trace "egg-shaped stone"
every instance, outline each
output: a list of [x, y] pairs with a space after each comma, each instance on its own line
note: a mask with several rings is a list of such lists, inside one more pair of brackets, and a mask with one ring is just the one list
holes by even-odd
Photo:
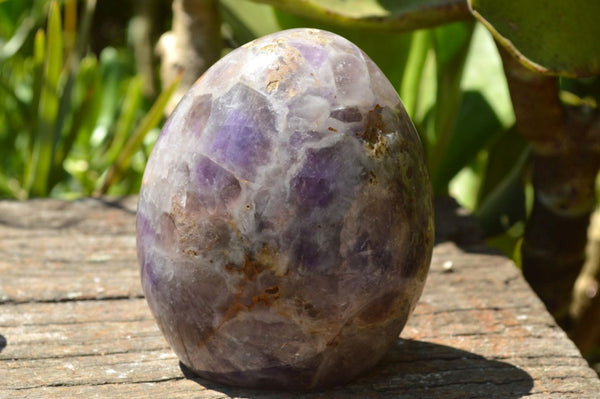
[[209, 69], [186, 94], [164, 126], [149, 159], [140, 192], [137, 221], [137, 242], [142, 284], [147, 302], [164, 336], [183, 364], [203, 378], [239, 386], [287, 389], [315, 389], [349, 381], [378, 362], [398, 338], [423, 289], [431, 256], [433, 236], [431, 192], [419, 138], [392, 85], [363, 51], [341, 36], [315, 29], [294, 29], [265, 36], [234, 50]]

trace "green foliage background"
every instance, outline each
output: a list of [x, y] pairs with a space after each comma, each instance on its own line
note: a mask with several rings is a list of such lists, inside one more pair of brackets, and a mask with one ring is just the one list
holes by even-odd
[[96, 52], [90, 50], [90, 36], [95, 2], [87, 2], [85, 8], [76, 1], [66, 0], [63, 5], [45, 0], [27, 1], [4, 0], [0, 5], [0, 197], [21, 199], [37, 196], [51, 196], [71, 198], [110, 190], [111, 194], [124, 195], [138, 190], [147, 155], [158, 132], [156, 127], [161, 120], [164, 106], [174, 88], [169, 86], [157, 99], [144, 98], [142, 77], [136, 74], [131, 48], [107, 45]]

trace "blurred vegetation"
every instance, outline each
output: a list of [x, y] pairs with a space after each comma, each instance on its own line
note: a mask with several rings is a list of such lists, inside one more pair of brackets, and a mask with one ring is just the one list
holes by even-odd
[[[167, 87], [157, 99], [143, 96], [144, 80], [136, 72], [132, 53], [125, 43], [124, 26], [119, 26], [122, 35], [121, 42], [114, 46], [90, 35], [99, 25], [106, 29], [102, 21], [94, 21], [96, 1], [79, 2], [75, 0], [66, 0], [61, 3], [42, 0], [23, 1], [7, 0], [0, 3], [0, 197], [23, 199], [36, 196], [74, 197], [106, 192], [116, 195], [124, 195], [138, 190], [147, 155], [158, 132], [156, 128], [162, 118], [164, 106], [174, 87]], [[92, 50], [92, 43], [102, 47]]]
[[[539, 193], [532, 183], [542, 144], [523, 132], [516, 115], [505, 57], [517, 56], [541, 77], [548, 73], [561, 76], [539, 79], [543, 84], [556, 84], [561, 106], [568, 110], [569, 120], [597, 120], [600, 84], [597, 72], [600, 57], [599, 40], [580, 39], [597, 33], [598, 25], [593, 26], [595, 0], [578, 0], [568, 6], [544, 7], [545, 13], [533, 13], [539, 2], [476, 0], [377, 1], [309, 0], [301, 2], [270, 0], [220, 0], [219, 5], [223, 54], [259, 36], [283, 29], [305, 26], [322, 28], [339, 33], [357, 44], [378, 64], [397, 90], [423, 141], [435, 195], [453, 195], [477, 217], [490, 244], [501, 249], [521, 266], [523, 239]], [[0, 197], [23, 199], [36, 196], [75, 197], [98, 194], [125, 195], [137, 192], [147, 157], [159, 132], [164, 108], [179, 82], [160, 88], [158, 60], [136, 57], [140, 46], [135, 27], [141, 14], [152, 20], [147, 39], [155, 45], [161, 33], [171, 28], [171, 1], [71, 0], [0, 0]], [[503, 17], [506, 10], [521, 17], [522, 32], [539, 34], [546, 46], [528, 46], [532, 39], [515, 33]], [[562, 29], [538, 30], [545, 18], [568, 14], [568, 7], [582, 10], [583, 14], [561, 19]], [[584, 350], [592, 362], [600, 359], [598, 340]], [[583, 321], [566, 318], [557, 311], [554, 316], [568, 329]], [[555, 59], [547, 49], [573, 47]], [[598, 267], [585, 268], [597, 287]], [[584, 230], [587, 226], [590, 211], [584, 211]], [[568, 30], [578, 20], [582, 26]], [[582, 320], [598, 325], [600, 320]], [[586, 78], [576, 77], [585, 70]], [[486, 14], [499, 20], [486, 20]], [[597, 289], [589, 299], [597, 298]], [[519, 53], [522, 45], [528, 52]]]

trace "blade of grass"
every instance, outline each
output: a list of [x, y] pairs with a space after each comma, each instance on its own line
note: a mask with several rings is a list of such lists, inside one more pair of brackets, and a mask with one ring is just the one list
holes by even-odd
[[137, 76], [132, 78], [128, 86], [124, 101], [123, 100], [122, 110], [116, 126], [114, 137], [109, 148], [103, 157], [103, 161], [104, 165], [110, 165], [115, 162], [127, 139], [128, 133], [132, 131], [133, 125], [135, 121], [135, 116], [141, 102], [142, 97], [143, 79], [141, 76]]
[[[111, 126], [114, 126], [114, 120], [119, 108], [122, 88], [121, 83], [125, 78], [127, 67], [117, 49], [110, 47], [106, 47], [101, 53], [99, 58], [101, 79], [99, 106], [99, 113], [97, 122], [90, 141], [90, 145], [95, 148], [99, 148], [110, 140], [108, 136]], [[95, 164], [97, 156], [92, 160]]]
[[[86, 50], [91, 23], [95, 9], [96, 4], [96, 0], [87, 0], [81, 27], [76, 39], [76, 46], [74, 51], [69, 57], [67, 77], [60, 99], [57, 113], [56, 122], [54, 126], [52, 146], [52, 168], [48, 175], [55, 176], [59, 172], [55, 169], [62, 169], [62, 162], [57, 161], [56, 156], [57, 151], [66, 154], [65, 148], [58, 148], [65, 145], [61, 141], [63, 126], [68, 115], [73, 113], [71, 107], [73, 86], [80, 67], [83, 54]], [[48, 189], [52, 189], [51, 185]]]
[[33, 172], [26, 177], [25, 186], [29, 196], [42, 196], [48, 194], [48, 179], [52, 162], [54, 127], [59, 105], [58, 85], [63, 64], [62, 49], [62, 34], [60, 10], [57, 2], [53, 1], [50, 6], [47, 30], [47, 38], [43, 77], [41, 88], [38, 118], [38, 135], [35, 140], [32, 161]]
[[0, 47], [0, 61], [3, 61], [11, 57], [17, 53], [22, 47], [25, 43], [30, 33], [35, 27], [35, 20], [32, 16], [27, 16], [22, 22], [14, 34], [7, 42], [3, 43]]
[[34, 150], [36, 139], [36, 134], [39, 130], [38, 126], [39, 112], [39, 107], [42, 88], [42, 84], [44, 80], [44, 62], [46, 50], [46, 37], [44, 29], [39, 29], [34, 37], [33, 60], [33, 95], [31, 108], [23, 113], [30, 122], [29, 128], [27, 132], [28, 136], [28, 150], [24, 157], [25, 161], [24, 169], [24, 173], [22, 178], [24, 187], [28, 187], [28, 182], [32, 177], [35, 168], [34, 155]]
[[64, 37], [65, 53], [68, 58], [70, 56], [75, 47], [77, 35], [76, 28], [77, 30], [77, 0], [65, 0], [64, 5]]
[[90, 119], [94, 119], [96, 111], [94, 108], [95, 93], [98, 86], [95, 82], [97, 67], [97, 62], [94, 56], [90, 56], [83, 59], [81, 65], [77, 83], [84, 91], [83, 98], [78, 101], [77, 107], [77, 111], [73, 116], [73, 121], [68, 131], [57, 150], [55, 157], [55, 166], [51, 178], [51, 187], [58, 183], [64, 173], [63, 164], [71, 152], [76, 140], [82, 131], [84, 126]]
[[150, 130], [154, 128], [162, 119], [164, 110], [168, 101], [178, 86], [181, 79], [181, 73], [176, 80], [165, 90], [161, 93], [147, 114], [142, 120], [140, 124], [130, 137], [120, 152], [115, 162], [108, 170], [99, 188], [94, 194], [96, 196], [104, 195], [108, 192], [109, 188], [117, 182], [129, 166], [133, 156], [141, 146], [144, 138]]

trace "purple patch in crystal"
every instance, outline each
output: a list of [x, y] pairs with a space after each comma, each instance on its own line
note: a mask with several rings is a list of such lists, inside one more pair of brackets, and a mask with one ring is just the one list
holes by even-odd
[[304, 270], [327, 270], [335, 265], [338, 265], [341, 261], [338, 250], [340, 245], [339, 235], [339, 228], [331, 225], [319, 234], [315, 234], [315, 230], [314, 226], [307, 226], [296, 231], [288, 231], [289, 236], [293, 238], [292, 251], [294, 263]]
[[149, 220], [140, 210], [137, 214], [136, 225], [136, 232], [139, 239], [145, 239], [150, 236], [154, 237], [155, 234], [152, 228], [151, 224]]
[[274, 116], [269, 104], [265, 97], [255, 90], [239, 82], [231, 88], [229, 92], [217, 99], [213, 105], [213, 112], [210, 119], [218, 122], [213, 127], [212, 135], [208, 150], [213, 159], [234, 172], [238, 176], [248, 180], [252, 180], [257, 167], [268, 162], [271, 149], [271, 142], [269, 137], [277, 134], [275, 127]]
[[160, 282], [158, 277], [154, 269], [154, 265], [151, 260], [146, 258], [142, 264], [141, 262], [141, 269], [142, 283], [145, 290], [155, 290], [158, 286]]
[[239, 181], [229, 172], [206, 157], [201, 157], [197, 163], [194, 170], [195, 176], [195, 180], [198, 185], [199, 189], [197, 194], [200, 201], [205, 207], [215, 207], [217, 205], [217, 199], [221, 204], [226, 204], [238, 197], [241, 191], [241, 187]]
[[194, 98], [193, 104], [186, 119], [186, 125], [185, 130], [197, 135], [201, 134], [204, 129], [211, 114], [212, 102], [212, 94], [204, 94]]
[[305, 59], [313, 68], [317, 69], [321, 67], [321, 66], [328, 57], [327, 51], [325, 47], [310, 46], [304, 43], [298, 42], [293, 42], [292, 45], [294, 47], [300, 52]]
[[380, 270], [386, 270], [392, 267], [393, 259], [391, 252], [386, 249], [386, 241], [382, 236], [370, 235], [366, 233], [362, 233], [357, 238], [347, 255], [350, 267], [360, 269], [364, 269], [370, 265], [368, 264], [373, 264]]
[[328, 206], [336, 192], [336, 180], [340, 166], [335, 160], [337, 150], [333, 146], [318, 150], [308, 150], [305, 163], [297, 175], [293, 177], [290, 183], [292, 191], [297, 197], [300, 203], [305, 206], [310, 207], [323, 208]]
[[156, 239], [156, 233], [152, 227], [149, 219], [142, 213], [138, 211], [136, 223], [136, 231], [138, 244], [137, 253], [140, 266], [140, 272], [145, 289], [154, 289], [158, 283], [158, 279], [154, 272], [151, 257], [146, 256], [145, 248], [150, 248], [154, 246]]

